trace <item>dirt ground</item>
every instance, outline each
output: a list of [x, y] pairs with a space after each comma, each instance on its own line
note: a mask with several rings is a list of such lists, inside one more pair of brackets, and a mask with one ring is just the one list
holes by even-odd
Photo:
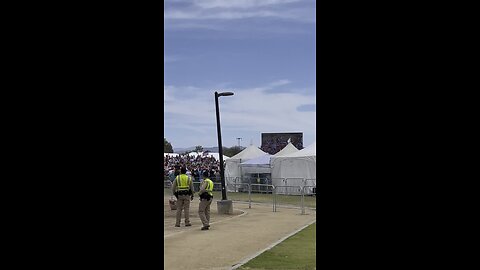
[[277, 212], [272, 212], [272, 204], [254, 204], [250, 210], [247, 204], [233, 202], [234, 215], [217, 215], [217, 204], [215, 199], [212, 203], [211, 210], [211, 226], [209, 231], [201, 231], [202, 224], [198, 216], [198, 198], [191, 202], [190, 215], [191, 227], [185, 227], [183, 216], [181, 227], [174, 227], [176, 210], [170, 210], [167, 197], [164, 202], [164, 268], [169, 270], [182, 269], [188, 270], [193, 269], [230, 269], [234, 265], [250, 257], [298, 229], [310, 223], [316, 219], [316, 211], [307, 209], [305, 215], [301, 215], [301, 209], [283, 208], [277, 206]]

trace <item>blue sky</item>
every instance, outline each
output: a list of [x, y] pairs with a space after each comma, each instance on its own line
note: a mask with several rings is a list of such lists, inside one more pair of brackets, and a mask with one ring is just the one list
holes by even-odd
[[315, 0], [164, 0], [164, 135], [174, 148], [201, 145], [205, 147], [217, 146], [217, 140], [214, 95], [215, 91], [233, 91], [235, 96], [219, 97], [223, 145], [230, 147], [239, 144], [236, 138], [241, 137], [242, 147], [252, 143], [261, 147], [261, 132], [304, 132], [304, 147], [316, 141], [316, 14]]

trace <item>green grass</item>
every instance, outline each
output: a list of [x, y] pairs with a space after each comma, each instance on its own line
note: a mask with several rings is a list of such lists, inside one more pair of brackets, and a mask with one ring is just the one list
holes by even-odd
[[[301, 196], [295, 195], [282, 195], [276, 194], [277, 205], [290, 205], [300, 207], [301, 205]], [[273, 203], [273, 194], [251, 193], [251, 198], [252, 202], [261, 203]], [[238, 201], [243, 201], [248, 202], [248, 193], [240, 192], [227, 192], [227, 198], [231, 200]], [[316, 207], [316, 196], [304, 196], [304, 203], [305, 207]], [[215, 199], [221, 199], [222, 195], [221, 191], [214, 191], [213, 194]], [[164, 188], [164, 196], [171, 196], [171, 189]]]
[[296, 234], [290, 237], [273, 248], [266, 251], [239, 268], [237, 269], [246, 270], [289, 269], [295, 270], [296, 269], [301, 269], [303, 270], [316, 268], [316, 222]]

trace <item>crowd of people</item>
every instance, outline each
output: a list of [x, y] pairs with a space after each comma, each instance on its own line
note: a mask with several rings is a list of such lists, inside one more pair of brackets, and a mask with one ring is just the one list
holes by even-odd
[[287, 145], [289, 141], [299, 150], [303, 149], [303, 145], [302, 140], [303, 142], [302, 134], [292, 134], [262, 134], [262, 144], [260, 148], [263, 151], [272, 155], [276, 154], [281, 150]]
[[176, 174], [180, 168], [185, 167], [187, 171], [186, 174], [191, 175], [194, 179], [194, 181], [200, 181], [204, 178], [202, 176], [205, 171], [209, 171], [210, 179], [214, 182], [220, 182], [220, 172], [219, 174], [220, 166], [219, 162], [212, 156], [203, 156], [201, 155], [193, 156], [186, 154], [182, 155], [172, 156], [167, 154], [164, 158], [164, 174], [165, 180], [170, 180], [172, 183], [175, 178]]

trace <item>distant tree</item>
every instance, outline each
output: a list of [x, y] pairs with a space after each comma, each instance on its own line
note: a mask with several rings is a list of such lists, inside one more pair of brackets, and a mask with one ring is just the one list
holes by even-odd
[[167, 138], [164, 138], [164, 153], [173, 153], [173, 148], [171, 144], [165, 139]]
[[197, 152], [203, 152], [203, 147], [199, 145], [197, 146], [195, 146], [195, 152], [199, 153]]
[[223, 147], [223, 154], [226, 156], [231, 157], [239, 153], [244, 149], [238, 146], [234, 146], [230, 148]]

